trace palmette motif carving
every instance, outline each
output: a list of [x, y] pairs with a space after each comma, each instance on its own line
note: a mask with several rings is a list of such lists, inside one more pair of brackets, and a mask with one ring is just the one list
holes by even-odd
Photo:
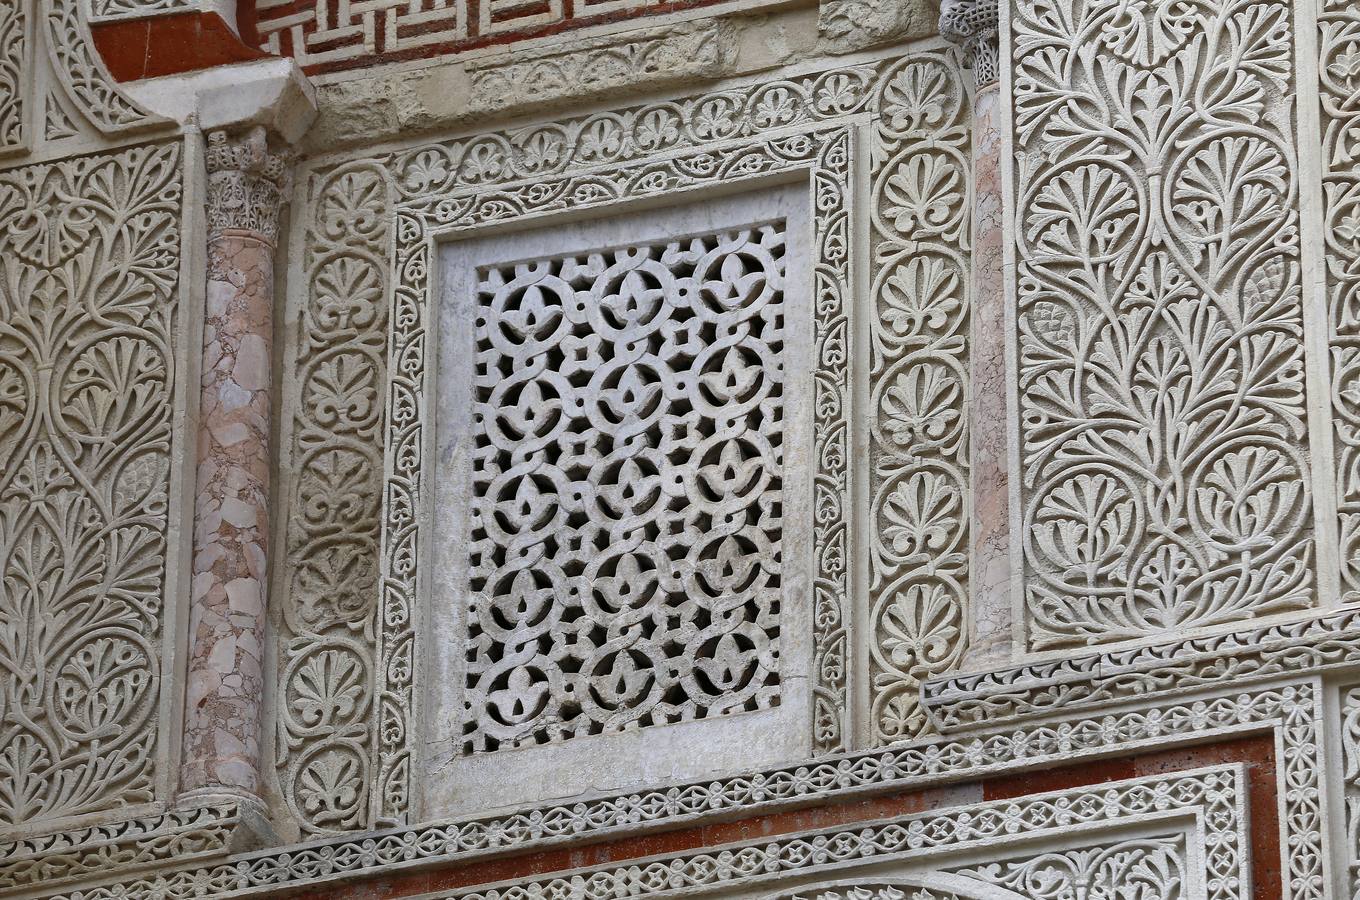
[[1360, 394], [1355, 386], [1360, 374], [1360, 10], [1346, 0], [1324, 0], [1319, 9], [1319, 77], [1323, 135], [1322, 158], [1326, 262], [1332, 373], [1332, 403], [1335, 440], [1336, 488], [1338, 493], [1340, 544], [1343, 586], [1353, 600], [1360, 589]]
[[358, 164], [337, 169], [314, 182], [306, 231], [305, 269], [308, 292], [300, 316], [284, 390], [292, 412], [282, 473], [293, 473], [285, 488], [293, 514], [288, 517], [279, 576], [282, 616], [276, 751], [282, 794], [305, 834], [370, 827], [372, 744], [375, 736], [373, 678], [378, 661], [376, 646], [382, 456], [390, 207], [388, 179], [380, 167]]
[[0, 825], [25, 824], [148, 801], [155, 797], [161, 685], [161, 634], [164, 615], [180, 241], [181, 183], [179, 146], [169, 143], [0, 172], [0, 291], [0, 657]]
[[770, 708], [779, 705], [784, 456], [785, 228], [783, 220], [733, 231], [484, 268], [476, 292], [473, 470], [464, 754], [548, 743], [586, 735]]
[[1038, 650], [1139, 638], [1314, 605], [1313, 546], [1303, 387], [1301, 281], [1291, 93], [1295, 90], [1291, 3], [1242, 0], [1204, 6], [1166, 0], [1131, 5], [1094, 0], [1042, 0], [1017, 7], [1012, 23], [1020, 431], [1021, 503], [1028, 647]]
[[[1103, 846], [1049, 852], [1030, 857], [948, 870], [978, 881], [1008, 889], [1029, 900], [1122, 900], [1129, 898], [1140, 900], [1178, 900], [1189, 895], [1185, 838], [1179, 835], [1120, 841]], [[1222, 888], [1239, 876], [1237, 857], [1229, 855], [1221, 856], [1211, 851], [1207, 860], [1210, 883]]]
[[958, 667], [968, 635], [968, 528], [971, 504], [968, 477], [968, 451], [969, 215], [969, 103], [956, 66], [944, 55], [916, 54], [886, 72], [880, 83], [870, 163], [873, 184], [871, 222], [874, 305], [870, 373], [871, 445], [870, 684], [872, 740], [877, 743], [918, 736], [929, 727], [918, 698], [922, 680]]
[[30, 104], [29, 93], [33, 76], [29, 67], [29, 49], [27, 0], [0, 0], [0, 154], [21, 151], [28, 145], [28, 111]]

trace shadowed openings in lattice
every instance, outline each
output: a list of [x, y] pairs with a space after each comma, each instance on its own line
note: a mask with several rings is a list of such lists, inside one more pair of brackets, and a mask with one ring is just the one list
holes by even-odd
[[471, 566], [463, 753], [477, 753], [778, 706], [783, 456], [785, 224], [783, 220], [701, 235], [479, 269], [474, 386], [474, 455]]

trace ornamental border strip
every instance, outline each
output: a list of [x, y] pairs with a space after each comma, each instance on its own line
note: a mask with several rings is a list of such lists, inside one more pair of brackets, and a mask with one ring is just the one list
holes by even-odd
[[1249, 679], [1253, 680], [1360, 665], [1360, 609], [1314, 615], [1301, 621], [1263, 626], [1163, 644], [1081, 656], [1072, 659], [1015, 666], [983, 673], [949, 676], [926, 681], [922, 700], [942, 732], [949, 733], [977, 725], [1018, 720], [1112, 701]]
[[729, 845], [719, 848], [617, 864], [612, 863], [480, 889], [474, 888], [421, 895], [432, 900], [549, 900], [571, 896], [580, 900], [609, 900], [620, 897], [664, 897], [682, 891], [728, 889], [855, 864], [877, 865], [909, 853], [911, 859], [983, 845], [1005, 847], [1005, 843], [1088, 826], [1118, 827], [1130, 818], [1139, 824], [1194, 810], [1208, 872], [1206, 900], [1246, 900], [1250, 895], [1250, 863], [1245, 808], [1247, 788], [1245, 766], [1235, 763], [994, 801], [944, 812], [928, 811], [876, 822]]
[[207, 806], [188, 809], [172, 809], [157, 815], [96, 824], [71, 830], [21, 838], [0, 844], [0, 893], [88, 875], [113, 866], [129, 867], [171, 858], [219, 855], [229, 852], [233, 834], [240, 821], [239, 810], [233, 806]]
[[436, 304], [431, 278], [438, 240], [493, 224], [504, 224], [650, 197], [678, 198], [710, 184], [738, 184], [754, 178], [810, 171], [813, 230], [813, 447], [814, 471], [812, 684], [811, 745], [816, 755], [843, 750], [847, 744], [846, 711], [849, 599], [847, 535], [850, 529], [849, 445], [850, 369], [848, 304], [853, 294], [849, 248], [852, 242], [849, 207], [855, 162], [853, 130], [843, 126], [724, 146], [659, 161], [647, 160], [603, 174], [571, 176], [459, 198], [424, 197], [398, 206], [390, 315], [385, 462], [378, 681], [381, 729], [374, 783], [374, 807], [393, 819], [403, 819], [410, 809], [410, 782], [417, 764], [410, 721], [419, 700], [415, 679], [420, 639], [415, 627], [424, 579], [420, 564], [425, 545], [422, 516], [429, 475], [422, 467], [432, 432], [426, 423], [433, 355], [426, 339]]
[[49, 897], [71, 900], [110, 900], [256, 896], [283, 887], [302, 887], [499, 856], [532, 846], [537, 849], [605, 840], [615, 834], [651, 833], [740, 812], [751, 816], [865, 795], [977, 780], [1047, 763], [1075, 764], [1098, 757], [1269, 729], [1277, 734], [1284, 846], [1291, 848], [1285, 875], [1291, 900], [1322, 900], [1325, 863], [1319, 764], [1322, 727], [1321, 687], [1314, 678], [1246, 689], [1223, 685], [1223, 694], [1123, 707], [1076, 720], [1025, 724], [965, 738], [941, 738], [727, 778], [346, 837], [237, 855], [210, 865], [145, 876]]

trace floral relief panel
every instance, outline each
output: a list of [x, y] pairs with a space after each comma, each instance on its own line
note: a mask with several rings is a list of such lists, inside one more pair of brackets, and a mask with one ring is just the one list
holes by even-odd
[[163, 664], [161, 642], [167, 616], [167, 533], [171, 515], [178, 345], [181, 183], [179, 144], [170, 143], [13, 169], [0, 174], [0, 321], [0, 712], [0, 828], [156, 800], [164, 760], [160, 755]]
[[1011, 19], [1015, 288], [1025, 625], [1031, 651], [1126, 640], [1308, 607], [1317, 603], [1304, 380], [1302, 278], [1295, 135], [1294, 7], [1283, 0], [1228, 0], [1218, 3], [1039, 0], [1015, 5]]

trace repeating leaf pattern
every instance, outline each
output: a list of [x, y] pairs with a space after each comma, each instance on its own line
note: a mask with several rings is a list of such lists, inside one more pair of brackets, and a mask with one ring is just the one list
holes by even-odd
[[178, 144], [165, 144], [14, 169], [0, 175], [0, 220], [8, 223], [0, 251], [0, 825], [26, 824], [154, 800], [162, 697], [161, 643], [164, 615], [176, 346], [181, 180]]
[[879, 83], [879, 117], [873, 130], [871, 165], [873, 179], [871, 253], [875, 273], [869, 391], [872, 426], [870, 490], [870, 724], [874, 744], [918, 736], [929, 727], [919, 701], [920, 681], [956, 667], [965, 649], [968, 627], [968, 535], [970, 514], [967, 422], [969, 305], [970, 107], [956, 59], [940, 53], [915, 54], [887, 69]]
[[1302, 289], [1294, 150], [1292, 7], [1278, 0], [1236, 0], [1212, 5], [1186, 0], [1039, 0], [1016, 8], [1013, 36], [1019, 391], [1027, 643], [1034, 650], [1140, 638], [1315, 605], [1313, 529], [1304, 407]]

